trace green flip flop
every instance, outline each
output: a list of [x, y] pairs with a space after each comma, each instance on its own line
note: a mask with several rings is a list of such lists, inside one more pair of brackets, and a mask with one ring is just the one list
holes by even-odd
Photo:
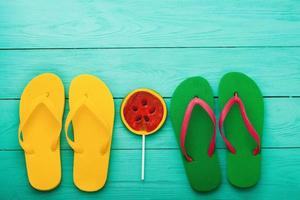
[[215, 148], [216, 126], [216, 120], [213, 111], [214, 100], [211, 87], [206, 80], [200, 77], [193, 77], [187, 79], [180, 84], [176, 89], [171, 100], [170, 113], [172, 125], [179, 145], [181, 149], [183, 161], [188, 179], [193, 189], [197, 191], [204, 192], [210, 191], [218, 187], [221, 181], [221, 173], [217, 154], [214, 152]]
[[264, 108], [263, 97], [258, 87], [254, 81], [244, 74], [236, 72], [232, 72], [223, 76], [219, 85], [219, 105], [221, 111], [219, 123], [219, 129], [223, 139], [229, 151], [227, 154], [227, 174], [229, 182], [236, 187], [245, 188], [253, 186], [259, 181], [261, 166], [261, 140], [263, 128], [264, 114]]

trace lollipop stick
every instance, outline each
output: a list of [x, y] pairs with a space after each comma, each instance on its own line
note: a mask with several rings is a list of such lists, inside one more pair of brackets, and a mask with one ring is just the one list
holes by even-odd
[[142, 165], [141, 178], [142, 182], [144, 179], [144, 170], [145, 156], [145, 135], [142, 135]]

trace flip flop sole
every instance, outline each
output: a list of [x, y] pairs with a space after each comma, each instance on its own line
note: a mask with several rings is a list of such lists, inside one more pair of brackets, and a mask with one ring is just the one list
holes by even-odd
[[[39, 105], [32, 114], [28, 122], [24, 127], [23, 131], [23, 141], [31, 148], [35, 151], [33, 154], [25, 154], [26, 165], [27, 173], [30, 185], [37, 190], [46, 191], [53, 189], [58, 186], [61, 180], [61, 168], [60, 149], [59, 140], [57, 150], [53, 151], [50, 149], [52, 143], [60, 133], [61, 127], [53, 118], [46, 107], [42, 105]], [[30, 106], [35, 98], [37, 98], [42, 95], [48, 95], [49, 100], [51, 101], [57, 110], [57, 115], [62, 119], [64, 107], [64, 88], [61, 79], [52, 73], [45, 73], [34, 78], [28, 83], [23, 92], [20, 101], [20, 121], [23, 121], [26, 116], [30, 111]]]
[[[188, 162], [182, 155], [184, 165], [189, 182], [194, 190], [204, 192], [211, 191], [219, 186], [221, 179], [221, 175], [217, 153], [216, 152], [209, 158], [208, 150], [213, 134], [213, 124], [210, 118], [203, 108], [196, 106], [193, 110], [188, 129], [185, 143], [188, 154], [193, 158], [193, 162]], [[211, 88], [206, 80], [200, 77], [193, 77], [185, 80], [177, 87], [173, 95], [171, 103], [170, 112], [171, 120], [178, 144], [180, 144], [180, 135], [181, 127], [186, 108], [190, 101], [196, 96], [204, 100], [213, 109], [214, 101]]]
[[[261, 152], [255, 156], [253, 154], [253, 149], [255, 149], [256, 145], [255, 141], [248, 132], [244, 124], [238, 105], [233, 105], [224, 123], [224, 131], [227, 138], [236, 149], [236, 154], [227, 153], [227, 174], [229, 182], [234, 186], [244, 188], [254, 186], [258, 181], [260, 177], [261, 164]], [[233, 97], [234, 93], [236, 92], [243, 102], [249, 119], [261, 138], [263, 129], [264, 109], [263, 97], [258, 87], [254, 81], [244, 74], [236, 72], [232, 72], [223, 76], [219, 85], [219, 106], [221, 111], [229, 99]]]
[[[107, 123], [108, 127], [108, 130], [101, 125], [95, 118], [91, 111], [84, 106], [79, 109], [72, 122], [74, 133], [74, 139], [84, 150], [83, 152], [79, 153], [74, 152], [74, 160], [73, 177], [74, 183], [81, 191], [92, 192], [97, 191], [105, 185], [107, 177], [109, 165], [111, 143], [112, 139], [113, 128], [115, 111], [113, 97], [108, 87], [101, 80], [94, 76], [85, 74], [78, 76], [72, 80], [69, 91], [69, 97], [70, 111], [75, 107], [77, 102], [82, 96], [86, 96], [95, 106], [95, 110], [92, 111], [102, 116]], [[108, 141], [108, 149], [104, 154], [100, 153], [100, 149], [104, 146], [106, 141]]]

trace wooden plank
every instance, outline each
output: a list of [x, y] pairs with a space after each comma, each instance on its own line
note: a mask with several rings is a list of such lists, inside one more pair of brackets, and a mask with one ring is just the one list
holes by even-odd
[[[280, 147], [300, 147], [300, 136], [298, 133], [300, 129], [299, 117], [300, 113], [300, 98], [267, 98], [265, 101], [265, 125], [263, 141], [263, 148]], [[13, 100], [0, 100], [0, 107], [1, 118], [0, 129], [0, 150], [7, 150], [20, 149], [17, 138], [18, 118], [18, 105], [19, 101]], [[141, 137], [130, 133], [123, 125], [120, 118], [119, 111], [121, 100], [115, 100], [116, 110], [116, 116], [112, 147], [114, 149], [140, 149], [142, 140]], [[178, 148], [171, 125], [170, 119], [168, 117], [165, 125], [159, 132], [146, 138], [146, 149], [161, 149]], [[64, 132], [62, 132], [61, 141], [62, 145], [62, 149], [69, 149], [65, 137]], [[225, 148], [224, 144], [219, 134], [217, 134], [217, 148]], [[168, 108], [171, 100], [167, 99], [167, 106]], [[218, 109], [215, 109], [217, 115], [219, 114]], [[65, 114], [69, 112], [67, 106]]]
[[300, 161], [300, 149], [269, 149], [263, 151], [262, 168], [262, 176], [260, 181], [257, 186], [251, 189], [243, 190], [237, 189], [230, 185], [226, 179], [225, 162], [225, 150], [217, 150], [218, 155], [219, 153], [223, 177], [221, 186], [215, 192], [207, 193], [196, 193], [190, 187], [184, 172], [179, 150], [151, 150], [147, 151], [146, 160], [146, 167], [145, 182], [140, 181], [140, 150], [113, 150], [111, 156], [110, 168], [108, 181], [106, 187], [101, 191], [94, 193], [87, 193], [81, 192], [74, 187], [72, 180], [72, 151], [62, 151], [62, 161], [63, 177], [62, 182], [58, 188], [51, 192], [39, 192], [32, 189], [28, 184], [24, 163], [23, 152], [19, 151], [4, 151], [0, 152], [0, 172], [0, 181], [1, 185], [0, 190], [1, 197], [5, 199], [18, 199], [27, 200], [42, 199], [46, 200], [51, 199], [62, 199], [66, 200], [71, 199], [131, 199], [194, 199], [203, 197], [217, 199], [298, 199], [300, 192], [300, 173], [299, 169]]
[[138, 87], [148, 87], [156, 90], [165, 97], [171, 97], [173, 92], [178, 84], [189, 76], [203, 76], [210, 82], [216, 96], [219, 82], [222, 76], [227, 72], [234, 71], [238, 71], [246, 73], [254, 79], [260, 87], [265, 96], [300, 96], [300, 59], [299, 61], [300, 48], [264, 48], [236, 49], [232, 49], [156, 49], [90, 50], [63, 50], [29, 51], [0, 51], [0, 98], [13, 98], [20, 97], [23, 89], [31, 78], [41, 73], [48, 72], [54, 72], [62, 78], [67, 92], [71, 80], [77, 75], [84, 73], [90, 73], [98, 76], [107, 83], [115, 97], [124, 97], [129, 91]]
[[90, 1], [71, 0], [65, 1], [56, 0], [45, 2], [19, 0], [15, 1], [0, 1], [0, 48], [40, 48], [109, 47], [164, 47], [185, 46], [193, 47], [230, 46], [289, 46], [300, 45], [300, 2], [291, 0], [281, 1], [256, 1], [247, 0], [242, 2], [218, 1], [179, 0], [151, 1], [144, 0], [126, 1], [98, 1], [94, 0]]

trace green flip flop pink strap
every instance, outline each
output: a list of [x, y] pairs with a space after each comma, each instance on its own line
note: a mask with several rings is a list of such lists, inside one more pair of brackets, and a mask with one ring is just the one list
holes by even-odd
[[254, 80], [242, 73], [238, 72], [229, 72], [222, 77], [219, 84], [219, 97], [218, 101], [221, 110], [219, 124], [220, 133], [228, 148], [226, 165], [227, 173], [227, 177], [230, 183], [235, 186], [241, 188], [246, 188], [251, 187], [257, 184], [261, 176], [261, 159], [264, 119], [264, 100], [260, 89]]
[[247, 115], [246, 110], [241, 98], [240, 99], [237, 93], [234, 93], [234, 96], [228, 100], [228, 101], [225, 105], [220, 115], [219, 123], [219, 127], [220, 133], [227, 147], [231, 153], [235, 154], [236, 152], [235, 148], [234, 147], [229, 141], [226, 137], [223, 131], [223, 124], [227, 116], [227, 115], [234, 104], [238, 104], [242, 118], [247, 129], [249, 133], [253, 138], [255, 141], [257, 145], [255, 149], [253, 150], [253, 154], [256, 155], [260, 152], [261, 146], [260, 138], [257, 132], [251, 123]]
[[179, 84], [176, 88], [172, 96], [170, 107], [170, 116], [174, 132], [179, 148], [180, 157], [182, 158], [183, 163], [188, 180], [191, 186], [195, 191], [202, 192], [206, 192], [214, 190], [220, 185], [222, 176], [219, 163], [218, 154], [215, 150], [216, 132], [216, 118], [213, 111], [214, 101], [213, 93], [208, 81], [201, 77], [190, 77]]
[[193, 109], [197, 105], [201, 106], [207, 113], [208, 115], [211, 119], [212, 120], [214, 129], [212, 139], [210, 143], [208, 151], [208, 155], [211, 157], [213, 154], [215, 149], [216, 131], [216, 119], [215, 115], [213, 111], [207, 103], [203, 100], [200, 98], [196, 97], [191, 100], [186, 109], [182, 124], [180, 136], [180, 144], [181, 150], [185, 158], [188, 162], [192, 162], [193, 160], [191, 156], [189, 156], [186, 150], [185, 144], [185, 140], [187, 132], [188, 127]]

